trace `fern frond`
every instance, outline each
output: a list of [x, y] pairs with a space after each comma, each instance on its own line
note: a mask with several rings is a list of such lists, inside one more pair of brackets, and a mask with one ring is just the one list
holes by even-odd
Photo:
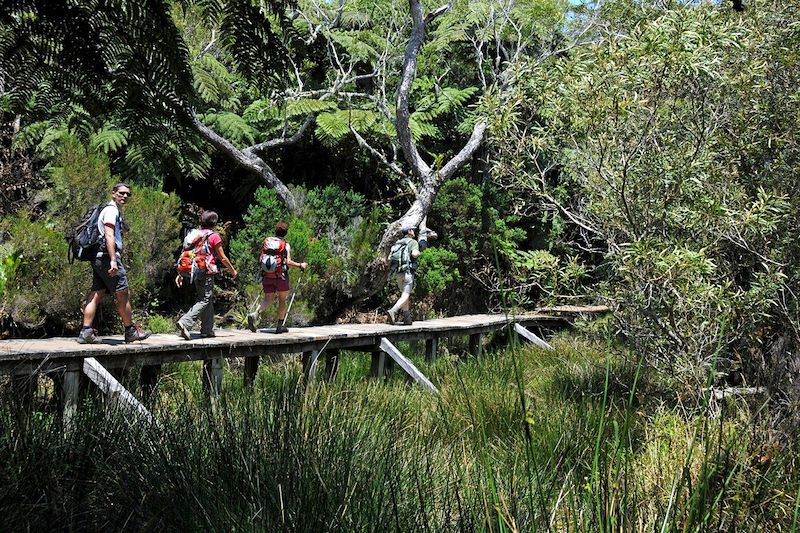
[[109, 128], [95, 133], [90, 139], [90, 146], [95, 150], [100, 150], [107, 154], [118, 150], [128, 144], [128, 133], [125, 129]]
[[346, 114], [341, 111], [334, 112], [320, 113], [316, 118], [316, 134], [323, 145], [330, 146], [334, 145], [342, 138], [349, 133], [349, 122]]
[[265, 99], [258, 99], [251, 103], [245, 110], [241, 117], [249, 123], [254, 123], [258, 122], [276, 120], [280, 119], [280, 110], [271, 100]]
[[315, 113], [336, 109], [337, 105], [333, 102], [313, 99], [300, 98], [302, 99], [291, 100], [286, 103], [286, 116], [289, 117], [304, 116]]
[[208, 113], [202, 116], [202, 120], [215, 129], [218, 133], [237, 145], [242, 146], [254, 144], [256, 133], [254, 129], [241, 117], [235, 113], [227, 112], [222, 112], [218, 113]]
[[420, 117], [417, 113], [413, 113], [410, 117], [409, 122], [409, 126], [411, 130], [412, 137], [418, 142], [425, 137], [432, 138], [436, 138], [440, 136], [440, 130], [435, 125], [420, 118]]

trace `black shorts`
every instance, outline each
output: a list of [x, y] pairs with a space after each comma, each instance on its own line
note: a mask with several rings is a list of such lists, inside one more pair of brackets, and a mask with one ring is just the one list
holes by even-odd
[[129, 286], [126, 272], [120, 257], [117, 255], [118, 274], [113, 277], [109, 275], [108, 271], [110, 267], [110, 257], [104, 254], [100, 257], [93, 260], [92, 265], [93, 277], [91, 291], [101, 291], [105, 290], [111, 294], [127, 290]]

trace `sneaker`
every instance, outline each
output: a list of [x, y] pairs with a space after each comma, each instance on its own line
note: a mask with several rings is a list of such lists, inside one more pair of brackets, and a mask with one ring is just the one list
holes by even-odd
[[216, 333], [215, 332], [212, 332], [208, 333], [201, 333], [200, 337], [203, 338], [214, 338], [216, 337]]
[[396, 321], [396, 317], [395, 313], [392, 309], [387, 310], [388, 319], [389, 317], [388, 323], [392, 325], [395, 325]]
[[248, 329], [252, 332], [257, 332], [257, 327], [256, 325], [257, 317], [256, 313], [251, 313], [247, 315], [247, 323]]
[[191, 340], [191, 334], [189, 330], [184, 324], [179, 321], [176, 323], [177, 327], [179, 336], [180, 336], [186, 340]]
[[97, 335], [95, 330], [92, 328], [82, 328], [76, 341], [81, 344], [94, 344], [100, 342], [100, 340]]
[[139, 341], [147, 339], [151, 335], [151, 331], [145, 330], [139, 326], [132, 326], [125, 329], [124, 339], [126, 343], [129, 342]]
[[287, 327], [284, 324], [282, 320], [279, 320], [276, 325], [275, 332], [277, 334], [286, 333], [289, 331]]

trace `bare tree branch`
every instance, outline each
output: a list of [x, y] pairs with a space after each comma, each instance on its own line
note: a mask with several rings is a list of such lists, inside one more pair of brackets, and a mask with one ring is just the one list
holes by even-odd
[[389, 162], [385, 155], [373, 147], [350, 125], [350, 130], [360, 146], [368, 151], [385, 166], [398, 175], [404, 178], [407, 177], [406, 173], [398, 166], [396, 162]]

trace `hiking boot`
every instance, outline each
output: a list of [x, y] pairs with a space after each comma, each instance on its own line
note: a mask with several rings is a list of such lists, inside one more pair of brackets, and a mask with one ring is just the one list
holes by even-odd
[[257, 314], [255, 313], [249, 313], [247, 316], [247, 323], [248, 329], [252, 332], [257, 332]]
[[137, 341], [141, 341], [147, 339], [151, 334], [151, 332], [140, 327], [133, 325], [125, 328], [124, 339], [126, 343], [131, 342]]
[[396, 312], [391, 309], [390, 309], [386, 311], [389, 319], [388, 322], [389, 324], [394, 325], [396, 324], [396, 317], [395, 313]]
[[203, 338], [214, 338], [217, 336], [215, 332], [211, 331], [213, 332], [207, 333], [201, 333], [200, 337]]
[[410, 311], [406, 310], [404, 310], [402, 314], [403, 314], [403, 320], [402, 324], [408, 326], [408, 325], [412, 325], [412, 321]]
[[76, 341], [81, 344], [94, 344], [100, 342], [95, 330], [92, 328], [82, 328]]
[[191, 335], [190, 331], [184, 324], [179, 321], [176, 324], [178, 331], [179, 336], [180, 336], [186, 340], [191, 340]]
[[277, 334], [286, 333], [290, 330], [284, 325], [284, 321], [279, 319], [276, 325], [275, 332]]

